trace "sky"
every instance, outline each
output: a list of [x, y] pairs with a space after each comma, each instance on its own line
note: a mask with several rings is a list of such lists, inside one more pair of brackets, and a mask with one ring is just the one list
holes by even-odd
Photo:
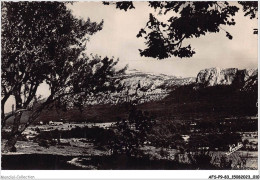
[[[115, 6], [106, 6], [99, 2], [77, 2], [72, 5], [68, 5], [68, 7], [76, 17], [85, 19], [89, 18], [93, 21], [99, 22], [104, 20], [103, 29], [90, 37], [87, 47], [87, 54], [93, 53], [98, 55], [119, 58], [119, 67], [123, 67], [128, 64], [129, 70], [134, 69], [145, 72], [157, 74], [163, 74], [187, 77], [195, 77], [200, 70], [213, 67], [228, 68], [232, 67], [241, 69], [248, 68], [257, 68], [258, 64], [258, 51], [257, 35], [253, 35], [253, 29], [258, 27], [258, 23], [256, 19], [252, 20], [248, 17], [244, 17], [244, 13], [240, 10], [235, 17], [236, 26], [221, 27], [229, 31], [233, 36], [233, 40], [229, 40], [225, 35], [225, 32], [207, 34], [197, 39], [187, 39], [185, 43], [190, 43], [197, 53], [191, 58], [185, 58], [181, 59], [176, 57], [172, 57], [164, 60], [159, 60], [140, 56], [138, 49], [145, 49], [144, 40], [141, 38], [135, 38], [140, 29], [143, 28], [148, 20], [150, 12], [157, 13], [149, 7], [147, 2], [133, 2], [136, 8], [126, 12], [115, 8]], [[45, 84], [41, 84], [36, 93], [46, 98], [49, 93], [49, 87]], [[11, 110], [11, 106], [14, 102], [14, 98], [10, 98], [7, 102], [5, 108], [7, 112]], [[162, 15], [161, 20], [167, 20], [168, 17]]]
[[[140, 71], [149, 72], [157, 74], [164, 74], [188, 77], [195, 77], [199, 71], [206, 68], [217, 67], [225, 68], [234, 67], [241, 69], [246, 68], [256, 68], [258, 63], [257, 50], [257, 35], [253, 35], [253, 29], [258, 27], [257, 21], [256, 19], [252, 20], [248, 17], [244, 17], [244, 14], [241, 9], [235, 17], [236, 25], [234, 26], [220, 26], [224, 29], [230, 32], [233, 36], [233, 40], [229, 40], [225, 35], [225, 31], [220, 31], [220, 33], [209, 33], [196, 39], [189, 39], [183, 42], [186, 43], [190, 43], [193, 48], [195, 49], [196, 53], [192, 58], [182, 58], [173, 57], [163, 60], [158, 60], [153, 58], [141, 57], [139, 53], [138, 49], [145, 49], [143, 38], [135, 38], [140, 29], [143, 28], [148, 20], [150, 12], [156, 13], [153, 9], [149, 7], [147, 2], [134, 2], [135, 8], [126, 12], [123, 10], [116, 9], [114, 5], [106, 6], [99, 2], [79, 2], [69, 6], [75, 16], [85, 19], [90, 18], [90, 20], [100, 22], [103, 18], [104, 22], [103, 29], [91, 37], [87, 47], [87, 52], [104, 56], [119, 58], [119, 64], [121, 68], [128, 63], [130, 69], [136, 69]], [[161, 19], [166, 19], [168, 18], [162, 15]], [[230, 2], [234, 3], [238, 2]]]

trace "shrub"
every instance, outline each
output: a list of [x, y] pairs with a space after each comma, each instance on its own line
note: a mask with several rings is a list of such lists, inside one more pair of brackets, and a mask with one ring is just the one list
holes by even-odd
[[114, 154], [125, 154], [128, 156], [137, 155], [142, 152], [139, 151], [139, 147], [144, 145], [144, 143], [147, 139], [147, 135], [150, 133], [152, 126], [154, 123], [153, 117], [147, 112], [142, 112], [141, 110], [137, 110], [135, 106], [133, 105], [131, 106], [130, 107], [130, 111], [129, 115], [128, 120], [119, 118], [118, 119], [115, 130], [116, 132], [116, 136], [112, 142], [111, 143], [111, 148]]

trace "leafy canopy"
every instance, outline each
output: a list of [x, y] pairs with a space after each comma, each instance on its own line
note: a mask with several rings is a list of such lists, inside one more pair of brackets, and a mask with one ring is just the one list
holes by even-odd
[[85, 99], [92, 95], [100, 93], [104, 91], [112, 91], [114, 86], [113, 76], [123, 71], [116, 71], [114, 67], [118, 61], [111, 58], [96, 56], [92, 55], [88, 56], [84, 53], [89, 36], [101, 30], [103, 25], [103, 21], [99, 23], [91, 22], [90, 19], [86, 20], [75, 18], [67, 8], [66, 3], [58, 2], [2, 2], [2, 39], [1, 43], [2, 48], [1, 71], [2, 80], [1, 84], [2, 90], [2, 125], [4, 125], [6, 120], [10, 117], [5, 114], [4, 110], [4, 106], [7, 100], [11, 96], [15, 96], [16, 110], [21, 109], [27, 109], [35, 100], [36, 92], [39, 86], [43, 83], [49, 84], [50, 94], [41, 106], [35, 110], [29, 118], [27, 124], [21, 128], [21, 132], [36, 119], [43, 108], [55, 102], [66, 104], [70, 101], [73, 105], [82, 106]]
[[[233, 18], [239, 9], [239, 6], [231, 4], [226, 1], [190, 1], [151, 1], [147, 4], [159, 13], [157, 18], [155, 14], [149, 13], [149, 19], [144, 28], [140, 29], [139, 33], [137, 34], [137, 38], [144, 38], [146, 47], [145, 49], [139, 49], [141, 56], [157, 58], [158, 59], [165, 59], [173, 56], [183, 58], [188, 58], [193, 56], [195, 52], [191, 45], [183, 42], [188, 39], [195, 38], [206, 35], [208, 33], [216, 33], [221, 30], [225, 31], [227, 38], [232, 39], [232, 35], [221, 26], [230, 26], [235, 25], [235, 21]], [[245, 13], [245, 17], [249, 15], [251, 19], [256, 17], [258, 9], [257, 1], [247, 2], [242, 1], [238, 3], [243, 6], [243, 10]], [[130, 1], [126, 1], [122, 2], [104, 2], [105, 5], [115, 4], [117, 9], [122, 9], [126, 11], [135, 8], [134, 3]], [[170, 16], [167, 22], [160, 21], [158, 17], [163, 15], [169, 17]], [[257, 29], [255, 29], [253, 33], [257, 34]]]

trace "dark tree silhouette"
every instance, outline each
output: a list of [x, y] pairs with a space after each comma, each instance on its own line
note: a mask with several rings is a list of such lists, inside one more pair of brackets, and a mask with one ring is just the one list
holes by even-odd
[[[208, 33], [216, 33], [221, 30], [225, 31], [227, 38], [232, 39], [232, 35], [222, 27], [227, 25], [231, 26], [236, 24], [233, 18], [239, 9], [239, 4], [242, 5], [245, 16], [250, 15], [251, 19], [256, 17], [258, 9], [257, 1], [249, 2], [242, 1], [236, 5], [232, 5], [226, 1], [217, 2], [215, 1], [173, 1], [152, 1], [148, 3], [150, 7], [156, 10], [158, 16], [165, 15], [170, 16], [167, 22], [163, 22], [158, 19], [155, 14], [149, 14], [149, 19], [144, 28], [141, 29], [137, 35], [137, 38], [143, 37], [145, 40], [146, 49], [139, 49], [141, 56], [150, 57], [161, 59], [168, 58], [173, 56], [182, 58], [186, 57], [188, 58], [193, 56], [195, 52], [191, 45], [183, 42], [188, 39], [195, 38], [206, 35]], [[104, 5], [115, 4], [116, 8], [126, 10], [135, 8], [134, 3], [130, 1], [125, 1], [123, 2], [104, 2]], [[257, 34], [258, 30], [254, 28], [254, 34]]]
[[[97, 56], [88, 57], [84, 52], [89, 36], [102, 29], [103, 22], [99, 23], [92, 22], [89, 20], [76, 19], [67, 8], [65, 3], [59, 2], [2, 2], [2, 38], [1, 45], [2, 49], [1, 84], [2, 89], [1, 93], [2, 97], [1, 122], [3, 128], [7, 119], [13, 115], [15, 116], [12, 128], [11, 137], [6, 144], [4, 150], [9, 151], [13, 149], [17, 139], [26, 128], [39, 116], [43, 109], [55, 102], [65, 105], [70, 101], [76, 106], [81, 107], [86, 99], [103, 91], [112, 91], [115, 83], [112, 77], [116, 74], [123, 71], [115, 71], [114, 66], [118, 63], [114, 59], [104, 58]], [[37, 100], [36, 95], [37, 88], [43, 83], [49, 84], [50, 94], [46, 99], [41, 101], [36, 108], [34, 108], [25, 124], [21, 124], [20, 120], [23, 112], [28, 109]], [[6, 115], [4, 108], [6, 101], [10, 96], [14, 96], [16, 107], [15, 113]]]
[[111, 149], [112, 149], [114, 154], [124, 154], [128, 156], [137, 155], [140, 153], [139, 147], [142, 147], [147, 139], [147, 137], [154, 123], [154, 118], [147, 112], [142, 112], [141, 110], [137, 110], [135, 105], [131, 104], [130, 103], [130, 107], [129, 116], [127, 120], [119, 118], [117, 123], [116, 124], [116, 136], [111, 145]]
[[248, 16], [249, 14], [250, 18], [250, 19], [257, 18], [258, 8], [258, 1], [239, 1], [238, 3], [242, 5], [243, 7], [243, 11], [245, 12], [245, 16]]

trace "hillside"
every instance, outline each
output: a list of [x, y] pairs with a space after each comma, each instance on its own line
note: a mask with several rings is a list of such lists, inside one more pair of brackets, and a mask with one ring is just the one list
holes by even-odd
[[244, 69], [240, 70], [236, 68], [229, 68], [225, 69], [217, 68], [208, 68], [210, 69], [205, 69], [200, 71], [197, 76], [196, 81], [197, 84], [208, 86], [227, 85], [233, 85], [240, 86], [240, 88], [246, 89], [246, 87], [255, 85], [257, 83], [258, 77], [258, 70], [256, 69]]
[[[137, 99], [139, 103], [138, 107], [143, 110], [152, 112], [160, 117], [173, 116], [179, 117], [194, 114], [197, 116], [203, 116], [203, 114], [217, 114], [225, 116], [236, 115], [257, 115], [257, 109], [256, 105], [257, 99], [257, 93], [258, 75], [257, 70], [250, 70], [226, 69], [212, 68], [200, 71], [196, 78], [185, 78], [163, 75], [156, 75], [134, 71], [119, 77], [120, 84], [126, 88], [121, 91], [99, 99], [95, 99], [90, 101], [88, 106], [81, 112], [77, 109], [71, 109], [66, 112], [59, 110], [45, 110], [38, 119], [40, 121], [53, 121], [63, 119], [69, 121], [104, 122], [116, 121], [118, 117], [128, 117], [128, 107], [127, 102]], [[22, 122], [25, 122], [31, 112], [25, 112], [22, 117]], [[12, 122], [12, 118], [8, 122]]]
[[145, 73], [134, 70], [126, 74], [117, 77], [119, 84], [118, 86], [123, 87], [121, 91], [110, 94], [97, 99], [97, 98], [91, 99], [88, 103], [93, 105], [100, 104], [115, 104], [122, 103], [128, 101], [133, 101], [141, 97], [141, 103], [160, 100], [166, 97], [173, 88], [196, 82], [194, 77], [182, 78], [183, 77], [170, 76], [162, 74], [157, 75], [149, 73]]

